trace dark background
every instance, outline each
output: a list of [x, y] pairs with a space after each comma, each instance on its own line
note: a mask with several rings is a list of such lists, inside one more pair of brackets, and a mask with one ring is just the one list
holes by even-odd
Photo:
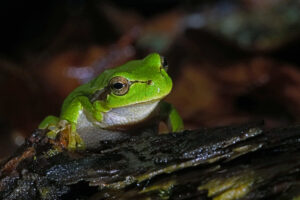
[[62, 101], [75, 87], [90, 80], [105, 69], [119, 65], [131, 59], [139, 59], [152, 52], [157, 52], [167, 57], [169, 64], [169, 70], [174, 82], [174, 88], [167, 100], [175, 105], [184, 119], [186, 128], [209, 127], [241, 123], [251, 121], [265, 120], [266, 128], [275, 127], [298, 123], [300, 118], [300, 8], [299, 1], [285, 0], [248, 0], [232, 1], [162, 0], [140, 1], [136, 0], [124, 1], [120, 0], [106, 1], [65, 0], [47, 1], [6, 1], [0, 3], [1, 26], [0, 49], [0, 134], [1, 158], [13, 151], [38, 125], [41, 120], [49, 114], [58, 115]]

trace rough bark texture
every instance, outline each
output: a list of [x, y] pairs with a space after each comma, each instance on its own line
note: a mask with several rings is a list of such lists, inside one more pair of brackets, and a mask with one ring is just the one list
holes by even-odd
[[175, 134], [149, 136], [149, 135], [134, 136], [124, 140], [102, 142], [101, 148], [88, 152], [70, 152], [53, 148], [50, 141], [44, 136], [45, 132], [37, 129], [22, 148], [11, 157], [1, 164], [0, 199], [20, 199], [271, 199], [291, 199], [296, 197], [300, 198], [300, 145], [300, 126], [263, 130], [262, 122], [242, 125], [187, 131]]

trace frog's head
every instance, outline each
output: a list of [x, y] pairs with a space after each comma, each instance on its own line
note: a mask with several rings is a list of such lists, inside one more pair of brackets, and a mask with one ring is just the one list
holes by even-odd
[[160, 100], [170, 93], [172, 86], [172, 81], [166, 71], [167, 69], [167, 64], [164, 58], [156, 53], [152, 53], [143, 59], [130, 61], [125, 64], [113, 69], [106, 70], [98, 80], [102, 82], [101, 83], [96, 80], [94, 84], [100, 86], [105, 89], [100, 96], [105, 103], [109, 108], [115, 108], [147, 102], [156, 101]]

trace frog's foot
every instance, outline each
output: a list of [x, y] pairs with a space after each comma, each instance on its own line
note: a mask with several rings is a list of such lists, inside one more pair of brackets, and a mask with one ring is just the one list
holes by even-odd
[[62, 147], [66, 149], [73, 150], [85, 149], [84, 143], [82, 139], [76, 131], [76, 126], [73, 124], [65, 120], [61, 120], [55, 124], [50, 125], [46, 128], [50, 131], [48, 133], [47, 131], [47, 136], [50, 140], [51, 138], [51, 143], [58, 147]]
[[47, 133], [47, 137], [53, 140], [55, 140], [57, 135], [61, 130], [61, 126], [59, 126], [59, 118], [51, 115], [49, 116], [47, 116], [40, 124], [38, 128], [41, 129], [46, 129], [50, 131], [48, 132]]
[[76, 131], [76, 128], [73, 127], [75, 126], [71, 124], [67, 124], [63, 130], [60, 133], [59, 141], [60, 145], [69, 150], [83, 150], [85, 147], [84, 143], [82, 139]]
[[55, 140], [57, 137], [58, 133], [62, 132], [63, 130], [67, 128], [67, 123], [69, 123], [65, 120], [59, 120], [61, 121], [56, 121], [58, 122], [54, 124], [54, 123], [48, 125], [47, 130], [48, 128], [49, 132], [47, 132], [47, 137], [53, 140]]
[[48, 133], [47, 131], [47, 137], [53, 140], [55, 140], [57, 136], [57, 134], [61, 131], [60, 128], [55, 125], [52, 125], [47, 128], [49, 131]]
[[68, 145], [68, 149], [71, 150], [81, 150], [85, 149], [85, 146], [83, 141], [79, 134], [77, 132], [73, 132], [73, 130], [69, 135]]

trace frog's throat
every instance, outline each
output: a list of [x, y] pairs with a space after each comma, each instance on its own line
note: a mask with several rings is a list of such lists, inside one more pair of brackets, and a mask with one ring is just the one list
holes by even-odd
[[158, 100], [154, 100], [140, 103], [112, 109], [109, 111], [105, 113], [103, 113], [103, 120], [100, 122], [95, 120], [90, 116], [88, 116], [86, 112], [84, 110], [80, 112], [80, 113], [77, 125], [77, 129], [88, 128], [95, 126], [97, 126], [104, 129], [114, 129], [120, 127], [126, 127], [134, 125], [144, 121], [156, 113], [158, 105], [160, 101], [160, 99], [156, 99]]

